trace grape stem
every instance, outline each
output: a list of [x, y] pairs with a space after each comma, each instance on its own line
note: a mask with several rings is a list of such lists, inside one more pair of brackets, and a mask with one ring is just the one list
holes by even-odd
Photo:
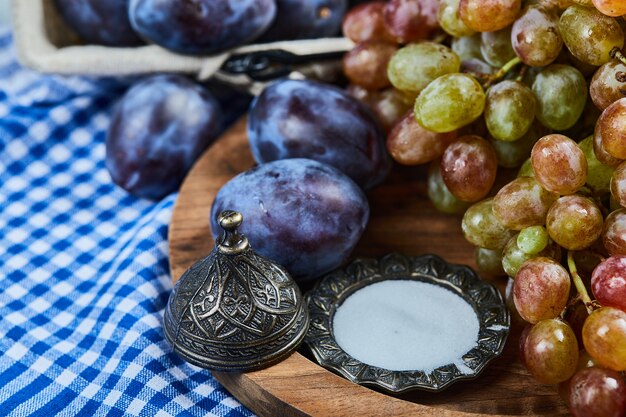
[[614, 47], [610, 52], [610, 57], [619, 61], [626, 65], [626, 57], [620, 48], [616, 47]]
[[495, 73], [489, 76], [486, 81], [483, 87], [486, 88], [499, 81], [510, 71], [516, 66], [522, 62], [519, 57], [515, 57], [509, 61], [501, 68]]
[[583, 302], [589, 315], [593, 312], [593, 304], [591, 299], [579, 274], [578, 274], [576, 265], [574, 260], [572, 251], [568, 251], [567, 258], [568, 265], [572, 279], [577, 290], [578, 294]]

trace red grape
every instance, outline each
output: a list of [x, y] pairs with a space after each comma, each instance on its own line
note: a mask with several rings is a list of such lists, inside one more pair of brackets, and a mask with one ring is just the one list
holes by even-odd
[[596, 367], [591, 367], [578, 371], [572, 378], [569, 385], [569, 392], [568, 405], [571, 412], [574, 417], [623, 417], [626, 410], [626, 384], [620, 374], [614, 371]]
[[591, 281], [592, 291], [597, 301], [604, 306], [608, 306], [617, 308], [626, 311], [626, 256], [611, 256], [599, 264], [593, 272]]
[[439, 4], [437, 0], [390, 0], [386, 5], [384, 9], [384, 21], [387, 29], [396, 39], [400, 43], [408, 43], [426, 39], [433, 31], [439, 27], [437, 19], [437, 13], [439, 8]]
[[626, 159], [626, 97], [616, 101], [606, 108], [601, 115], [597, 123], [594, 135], [598, 136], [604, 148], [609, 154], [618, 159]]
[[571, 194], [575, 192], [585, 184], [587, 177], [587, 163], [583, 151], [579, 148], [578, 144], [568, 137], [558, 134], [551, 134], [540, 139], [533, 148], [531, 155], [531, 161], [537, 181], [547, 190], [558, 194]]
[[519, 177], [503, 187], [500, 190], [496, 195], [494, 201], [494, 213], [507, 228], [514, 230], [521, 230], [526, 227], [536, 225], [544, 225], [548, 211], [553, 204], [557, 200], [558, 196], [543, 189], [535, 179], [530, 177]]
[[385, 41], [391, 43], [395, 43], [395, 39], [388, 31], [384, 22], [383, 11], [386, 3], [382, 1], [371, 1], [357, 6], [349, 10], [345, 15], [342, 27], [343, 33], [346, 37], [357, 43], [370, 40], [379, 41]]
[[360, 43], [350, 51], [344, 55], [343, 62], [343, 71], [349, 81], [370, 90], [375, 90], [391, 85], [387, 75], [387, 66], [391, 58], [397, 50], [396, 46], [388, 43], [377, 41], [366, 41]]
[[603, 232], [603, 245], [610, 255], [626, 255], [626, 209], [622, 208], [611, 213], [605, 220]]
[[458, 14], [466, 25], [473, 30], [480, 32], [492, 32], [503, 29], [513, 23], [517, 17], [521, 8], [522, 0], [461, 0], [459, 6]]
[[585, 322], [583, 329], [583, 336], [584, 346], [587, 351], [599, 365], [618, 371], [622, 371], [626, 370], [626, 312], [612, 307], [602, 307], [591, 314]]

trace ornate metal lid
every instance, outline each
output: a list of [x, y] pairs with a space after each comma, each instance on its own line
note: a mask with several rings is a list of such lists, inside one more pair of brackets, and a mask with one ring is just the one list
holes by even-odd
[[248, 371], [262, 368], [280, 361], [294, 351], [305, 336], [308, 326], [308, 312], [298, 286], [284, 268], [257, 254], [251, 249], [246, 237], [238, 233], [237, 229], [243, 221], [242, 214], [232, 211], [223, 211], [219, 217], [219, 223], [225, 232], [216, 240], [216, 245], [209, 256], [196, 263], [185, 272], [176, 285], [169, 299], [164, 318], [165, 336], [177, 354], [192, 364], [212, 370], [229, 371]]

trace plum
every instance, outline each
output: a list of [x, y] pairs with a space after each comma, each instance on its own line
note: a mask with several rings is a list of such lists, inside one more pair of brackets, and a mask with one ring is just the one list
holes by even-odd
[[244, 220], [240, 230], [249, 240], [254, 250], [284, 266], [296, 280], [302, 282], [316, 278], [340, 266], [348, 257], [357, 243], [366, 226], [369, 216], [369, 205], [361, 189], [349, 178], [333, 167], [308, 159], [297, 158], [276, 161], [257, 166], [233, 178], [220, 189], [211, 208], [211, 227], [215, 238], [221, 231], [216, 219], [223, 210], [234, 210], [243, 214]]
[[184, 54], [196, 55], [216, 53], [250, 42], [259, 36], [268, 28], [275, 16], [276, 10], [276, 0], [130, 0], [129, 11], [130, 20], [133, 27], [141, 36], [154, 43], [168, 49]]
[[292, 39], [304, 39], [335, 36], [339, 33], [344, 15], [347, 8], [347, 0], [276, 0], [277, 8], [276, 16], [272, 24], [266, 32], [261, 36], [260, 40], [265, 42]]
[[114, 182], [131, 193], [140, 197], [158, 199], [176, 190], [187, 172], [206, 147], [215, 139], [221, 128], [221, 114], [220, 105], [210, 93], [202, 87], [181, 76], [171, 75], [161, 75], [151, 77], [137, 84], [129, 90], [117, 106], [112, 117], [106, 141], [106, 166]]
[[126, 47], [140, 45], [144, 43], [131, 27], [128, 16], [128, 6], [129, 0], [55, 0], [56, 7], [65, 22], [85, 41], [92, 44]]
[[362, 187], [367, 189], [383, 181], [391, 167], [391, 161], [385, 147], [384, 134], [367, 107], [344, 91], [334, 87], [313, 81], [301, 80], [281, 80], [267, 87], [252, 103], [249, 113], [247, 130], [252, 153], [257, 163], [265, 163], [274, 160], [292, 158], [306, 158], [329, 164], [342, 171]]

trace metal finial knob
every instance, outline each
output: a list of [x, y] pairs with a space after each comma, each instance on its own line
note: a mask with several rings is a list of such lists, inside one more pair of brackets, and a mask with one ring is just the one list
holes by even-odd
[[238, 212], [230, 210], [225, 210], [218, 215], [218, 222], [224, 231], [218, 243], [218, 248], [220, 252], [231, 255], [240, 253], [249, 248], [249, 243], [247, 238], [238, 232], [239, 227], [243, 221], [243, 215]]

